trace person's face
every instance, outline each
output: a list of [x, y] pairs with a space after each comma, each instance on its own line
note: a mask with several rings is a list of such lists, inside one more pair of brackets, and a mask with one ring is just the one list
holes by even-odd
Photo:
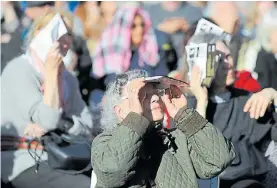
[[100, 10], [101, 10], [103, 16], [108, 24], [112, 21], [114, 15], [117, 9], [117, 6], [115, 1], [102, 1], [100, 6]]
[[[148, 83], [140, 90], [139, 97], [139, 99], [141, 102], [143, 110], [143, 115], [151, 122], [161, 121], [163, 119], [164, 115], [164, 106], [159, 96], [160, 94], [159, 90], [157, 90], [154, 84]], [[123, 92], [121, 102], [118, 106], [119, 110], [118, 110], [117, 114], [119, 117], [119, 119], [123, 120], [128, 114], [130, 112], [129, 103], [127, 96], [126, 85], [124, 89], [123, 87]]]
[[271, 33], [270, 42], [272, 50], [273, 55], [274, 54], [277, 54], [277, 28]]
[[217, 42], [216, 45], [216, 50], [220, 52], [222, 55], [221, 59], [219, 63], [215, 78], [213, 82], [213, 85], [218, 88], [219, 87], [223, 87], [232, 85], [235, 81], [235, 75], [233, 59], [230, 53], [230, 51], [228, 47], [222, 42]]
[[62, 36], [59, 40], [60, 45], [60, 49], [63, 56], [65, 57], [67, 53], [71, 46], [72, 42], [72, 27], [71, 23], [68, 19], [64, 18], [63, 19], [65, 24], [67, 28], [68, 32], [67, 34]]
[[142, 17], [140, 15], [136, 15], [132, 24], [131, 29], [131, 41], [134, 46], [139, 46], [143, 39], [144, 32], [145, 26], [145, 24]]

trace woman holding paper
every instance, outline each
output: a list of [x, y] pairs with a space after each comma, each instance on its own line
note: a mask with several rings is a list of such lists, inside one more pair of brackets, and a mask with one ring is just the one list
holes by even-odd
[[[2, 75], [2, 102], [1, 109], [2, 113], [1, 126], [8, 123], [15, 127], [15, 131], [6, 133], [17, 136], [25, 136], [33, 138], [42, 136], [44, 133], [58, 128], [73, 135], [80, 135], [92, 138], [92, 118], [90, 113], [80, 95], [77, 79], [66, 70], [63, 62], [72, 41], [70, 28], [72, 24], [72, 16], [68, 13], [58, 11], [51, 9], [44, 15], [36, 19], [29, 33], [29, 40], [27, 44], [26, 54], [20, 56], [11, 61], [5, 69]], [[90, 179], [84, 175], [75, 175], [63, 174], [41, 164], [36, 175], [35, 172], [36, 167], [34, 159], [30, 155], [27, 150], [20, 149], [15, 151], [1, 152], [2, 156], [2, 180], [11, 182], [15, 188], [50, 187], [89, 187], [90, 183]], [[47, 160], [47, 154], [45, 151], [41, 156], [41, 160]], [[8, 164], [13, 163], [12, 167]]]
[[231, 166], [229, 166], [221, 176], [221, 181], [220, 185], [225, 188], [233, 187], [246, 187], [257, 186], [262, 187], [261, 183], [265, 178], [265, 176], [269, 170], [268, 165], [268, 161], [265, 157], [265, 151], [272, 139], [277, 141], [277, 114], [274, 110], [277, 112], [277, 91], [271, 88], [267, 88], [250, 96], [245, 92], [231, 87], [235, 80], [234, 67], [233, 60], [228, 47], [217, 36], [210, 34], [194, 35], [189, 41], [188, 45], [194, 44], [195, 45], [203, 43], [216, 44], [217, 53], [221, 54], [215, 76], [210, 87], [208, 88], [202, 86], [201, 77], [201, 71], [206, 71], [198, 68], [194, 67], [189, 78], [192, 92], [196, 94], [195, 97], [187, 100], [191, 107], [195, 107], [200, 114], [205, 117], [221, 130], [226, 138], [232, 141], [235, 147], [237, 155]]

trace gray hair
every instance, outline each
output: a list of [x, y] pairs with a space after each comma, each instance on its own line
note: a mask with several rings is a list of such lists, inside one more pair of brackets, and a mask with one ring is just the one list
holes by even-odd
[[257, 38], [261, 45], [267, 52], [271, 52], [270, 39], [270, 37], [273, 31], [277, 30], [277, 8], [273, 8], [264, 15], [261, 22], [258, 27], [257, 36]]
[[111, 131], [114, 130], [119, 122], [119, 120], [114, 110], [114, 107], [119, 104], [122, 97], [122, 90], [127, 84], [130, 81], [138, 78], [147, 77], [148, 75], [146, 71], [137, 69], [138, 70], [132, 70], [122, 74], [117, 75], [113, 82], [109, 84], [105, 93], [105, 102], [103, 106], [102, 107], [102, 116], [100, 121], [102, 130], [107, 130]]

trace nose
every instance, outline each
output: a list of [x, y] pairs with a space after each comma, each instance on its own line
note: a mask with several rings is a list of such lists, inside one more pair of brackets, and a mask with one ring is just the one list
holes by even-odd
[[160, 98], [157, 94], [153, 94], [155, 95], [152, 95], [151, 99], [151, 103], [158, 102], [159, 102]]

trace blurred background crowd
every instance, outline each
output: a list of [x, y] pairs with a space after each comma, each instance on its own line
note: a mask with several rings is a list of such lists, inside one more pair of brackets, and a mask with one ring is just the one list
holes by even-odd
[[[117, 48], [122, 51], [119, 58], [124, 58], [123, 51], [131, 51], [131, 55], [129, 70], [141, 66], [136, 62], [142, 58], [144, 52], [139, 53], [130, 45], [130, 41], [125, 41], [124, 36], [131, 35], [131, 39], [138, 44], [142, 41], [147, 41], [142, 37], [149, 37], [149, 48], [154, 49], [151, 45], [157, 45], [158, 50], [151, 52], [159, 55], [159, 62], [152, 61], [158, 65], [152, 69], [151, 60], [147, 60], [150, 66], [143, 69], [151, 69], [151, 75], [178, 75], [178, 70], [183, 66], [180, 60], [184, 53], [185, 45], [194, 32], [198, 20], [204, 17], [221, 27], [233, 36], [230, 46], [235, 65], [237, 76], [236, 86], [249, 91], [257, 91], [263, 88], [270, 87], [277, 88], [276, 61], [277, 41], [276, 24], [276, 10], [274, 14], [264, 16], [269, 10], [276, 9], [276, 1], [248, 2], [206, 2], [202, 1], [182, 2], [171, 2], [167, 1], [161, 2], [151, 2], [133, 1], [127, 2], [105, 1], [72, 1], [68, 2], [64, 1], [27, 1], [15, 2], [1, 1], [1, 73], [9, 61], [23, 52], [25, 39], [33, 20], [52, 7], [67, 10], [74, 16], [73, 29], [74, 41], [66, 62], [67, 68], [78, 77], [83, 98], [88, 103], [93, 102], [98, 104], [101, 99], [101, 95], [112, 76], [109, 72], [103, 72], [104, 64], [106, 69], [117, 71], [115, 62], [102, 62], [110, 60], [106, 58], [114, 58], [112, 52], [102, 55], [106, 48]], [[131, 28], [127, 25], [133, 23], [131, 12], [122, 12], [119, 17], [114, 17], [122, 8], [140, 6], [145, 13], [144, 22], [140, 19], [136, 21], [138, 25], [133, 24]], [[144, 26], [153, 28], [153, 32], [147, 36], [142, 35]], [[117, 24], [124, 29], [124, 33], [113, 30]], [[107, 47], [107, 40], [113, 41]], [[126, 23], [122, 23], [120, 19], [124, 19]]]
[[44, 14], [50, 9], [54, 7], [60, 10], [67, 11], [73, 19], [72, 30], [73, 42], [64, 61], [66, 68], [78, 79], [80, 92], [84, 101], [91, 111], [95, 124], [99, 124], [100, 113], [98, 105], [105, 101], [104, 93], [109, 82], [113, 80], [116, 74], [139, 68], [146, 70], [150, 76], [166, 75], [179, 79], [185, 80], [185, 74], [188, 68], [184, 62], [185, 46], [194, 34], [198, 22], [202, 17], [222, 28], [226, 32], [232, 34], [232, 39], [229, 45], [230, 52], [234, 60], [235, 82], [231, 86], [251, 93], [260, 91], [265, 88], [272, 88], [277, 90], [277, 2], [271, 1], [252, 1], [226, 2], [192, 1], [183, 2], [179, 1], [155, 1], [151, 2], [135, 1], [124, 2], [110, 1], [23, 1], [17, 2], [1, 1], [1, 74], [10, 61], [25, 52], [27, 40], [27, 34], [34, 20]]

